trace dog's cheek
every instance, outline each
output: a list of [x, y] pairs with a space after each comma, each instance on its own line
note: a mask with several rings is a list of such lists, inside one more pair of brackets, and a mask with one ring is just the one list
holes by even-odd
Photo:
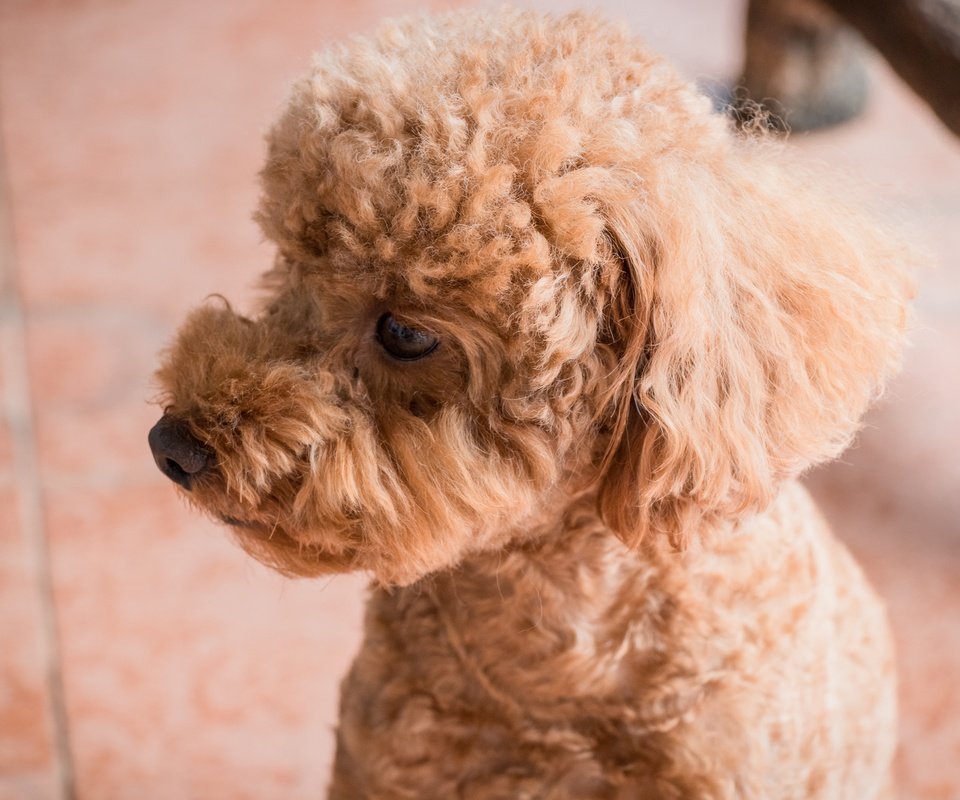
[[441, 410], [429, 424], [411, 415], [396, 415], [380, 427], [371, 420], [357, 419], [349, 434], [320, 448], [292, 507], [291, 526], [302, 545], [335, 555], [350, 550], [353, 554], [352, 568], [367, 569], [383, 584], [406, 584], [440, 568], [452, 566], [468, 552], [493, 546], [492, 537], [534, 507], [537, 495], [529, 476], [514, 454], [507, 458], [504, 448], [485, 447], [475, 438], [474, 421], [459, 408]]
[[538, 509], [545, 492], [557, 479], [556, 465], [549, 436], [528, 426], [516, 427], [508, 438], [502, 431], [485, 430], [480, 420], [457, 407], [443, 409], [429, 426], [430, 436], [421, 436], [418, 429], [429, 427], [413, 423], [395, 431], [390, 446], [392, 457], [398, 465], [402, 479], [413, 500], [407, 523], [396, 544], [404, 555], [413, 548], [422, 573], [453, 565], [468, 552], [503, 546], [516, 526]]

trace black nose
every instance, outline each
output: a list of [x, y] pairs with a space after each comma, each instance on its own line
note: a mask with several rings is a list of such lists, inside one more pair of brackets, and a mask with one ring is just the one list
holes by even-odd
[[194, 438], [189, 429], [183, 422], [165, 414], [153, 427], [148, 434], [148, 442], [158, 467], [166, 476], [185, 489], [191, 490], [195, 479], [205, 472], [211, 466], [212, 456], [210, 450]]

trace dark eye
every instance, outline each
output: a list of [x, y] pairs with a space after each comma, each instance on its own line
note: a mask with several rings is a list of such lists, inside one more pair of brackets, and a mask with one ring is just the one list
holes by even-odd
[[400, 360], [415, 360], [426, 356], [433, 352], [439, 344], [438, 338], [424, 331], [400, 323], [388, 312], [380, 317], [377, 324], [376, 333], [377, 339], [389, 355]]

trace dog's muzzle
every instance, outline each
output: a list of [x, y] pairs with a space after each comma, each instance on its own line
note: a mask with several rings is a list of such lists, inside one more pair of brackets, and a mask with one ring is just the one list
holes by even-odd
[[213, 463], [213, 456], [210, 450], [193, 437], [185, 423], [169, 415], [165, 415], [153, 426], [148, 435], [148, 442], [158, 468], [170, 479], [188, 491], [192, 489], [196, 479], [209, 470]]

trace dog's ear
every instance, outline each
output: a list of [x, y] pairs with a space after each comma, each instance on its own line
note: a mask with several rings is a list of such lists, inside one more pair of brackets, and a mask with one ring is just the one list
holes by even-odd
[[815, 179], [782, 162], [783, 155], [764, 145], [738, 142], [709, 163], [679, 156], [659, 164], [655, 175], [604, 208], [609, 234], [621, 256], [623, 275], [609, 310], [611, 337], [619, 358], [606, 408], [611, 440], [602, 469], [599, 504], [603, 517], [627, 542], [636, 543], [647, 531], [664, 531], [680, 542], [707, 518], [732, 515], [767, 504], [782, 480], [837, 454], [849, 443], [866, 408], [898, 365], [912, 288], [909, 272], [916, 255], [862, 214], [849, 209]]

